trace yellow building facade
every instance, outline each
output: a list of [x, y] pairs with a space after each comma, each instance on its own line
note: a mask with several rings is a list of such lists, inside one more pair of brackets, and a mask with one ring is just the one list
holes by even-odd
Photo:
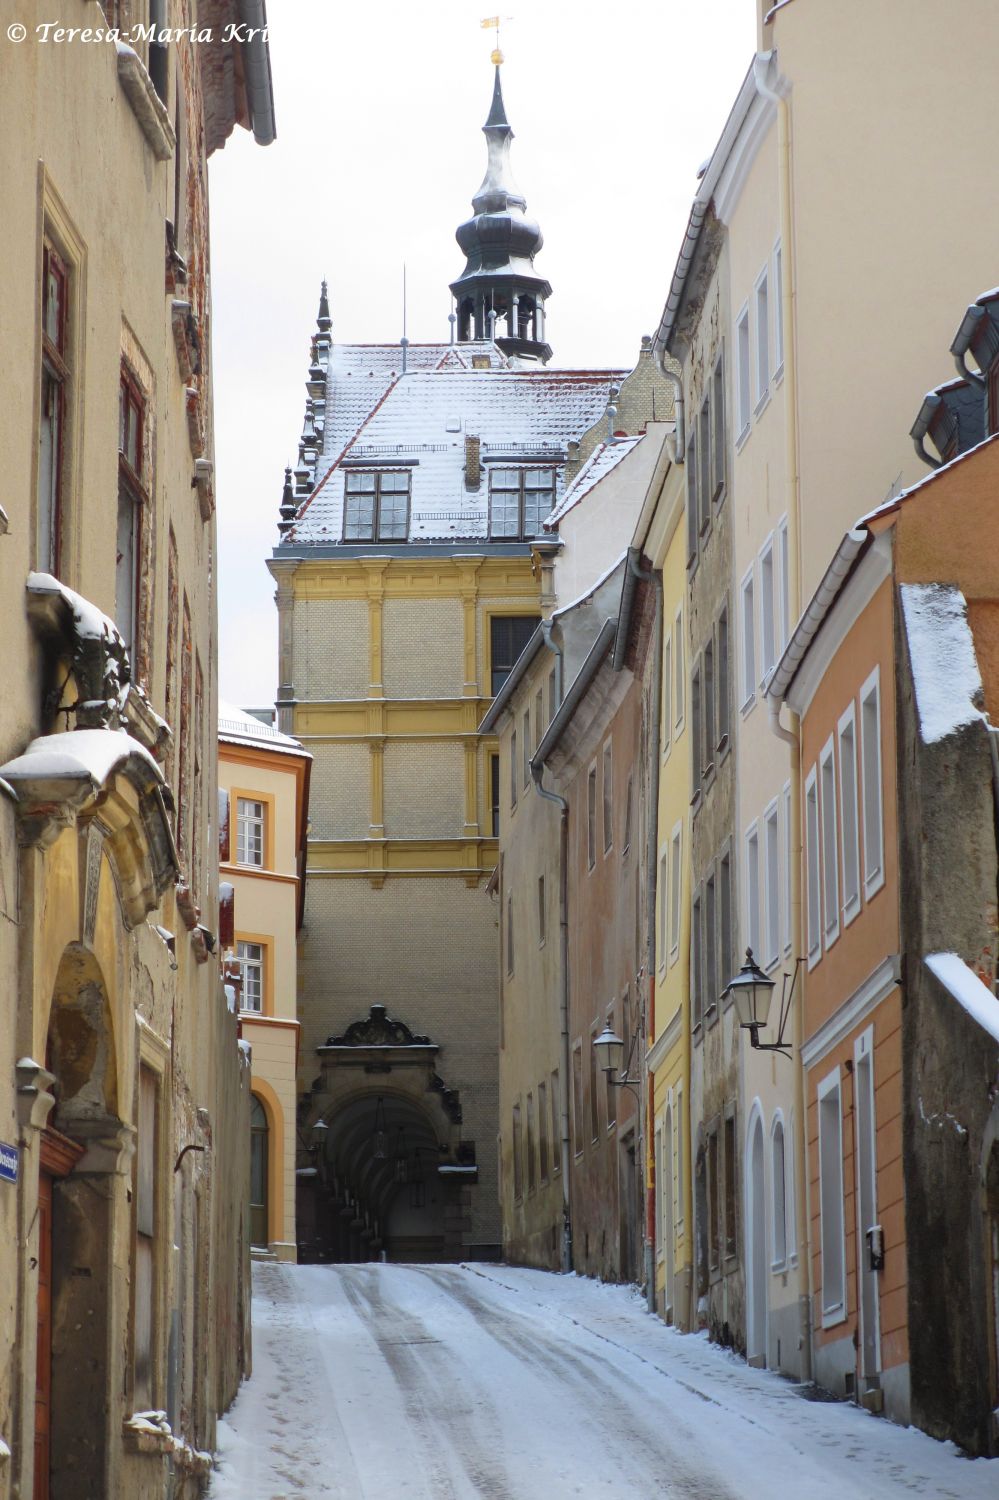
[[219, 716], [220, 879], [224, 895], [231, 889], [231, 931], [224, 932], [224, 956], [237, 979], [241, 1035], [251, 1048], [250, 1237], [253, 1248], [281, 1260], [295, 1260], [296, 1091], [299, 1029], [297, 998], [297, 937], [302, 907], [311, 759], [299, 744], [257, 717], [222, 703]]

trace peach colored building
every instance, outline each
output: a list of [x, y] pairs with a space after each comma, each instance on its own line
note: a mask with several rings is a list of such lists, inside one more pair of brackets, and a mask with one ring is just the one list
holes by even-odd
[[250, 1044], [252, 1057], [250, 1234], [253, 1247], [282, 1260], [296, 1260], [296, 1080], [300, 1031], [297, 1000], [297, 938], [303, 906], [311, 756], [294, 740], [260, 719], [227, 704], [219, 704], [220, 880], [232, 890], [232, 921], [222, 935], [226, 956], [239, 976], [239, 1004], [242, 1038]]

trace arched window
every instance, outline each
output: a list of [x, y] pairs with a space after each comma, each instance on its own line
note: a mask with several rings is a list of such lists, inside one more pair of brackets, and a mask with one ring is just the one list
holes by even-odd
[[266, 1114], [262, 1103], [256, 1095], [251, 1095], [250, 1116], [251, 1139], [250, 1146], [250, 1219], [251, 1243], [255, 1246], [267, 1246], [269, 1241], [268, 1232], [268, 1126]]
[[782, 1119], [778, 1116], [775, 1120], [772, 1131], [772, 1232], [773, 1266], [777, 1268], [785, 1266], [787, 1255], [787, 1207], [784, 1128]]

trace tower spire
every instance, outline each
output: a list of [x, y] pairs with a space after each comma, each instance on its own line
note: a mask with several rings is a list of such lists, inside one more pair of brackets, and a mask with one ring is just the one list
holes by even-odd
[[546, 341], [544, 307], [552, 287], [534, 271], [534, 257], [544, 244], [539, 225], [526, 215], [526, 199], [515, 184], [510, 164], [510, 148], [513, 137], [503, 98], [500, 61], [496, 61], [490, 109], [483, 130], [487, 143], [487, 164], [484, 177], [472, 201], [473, 217], [460, 225], [455, 237], [466, 258], [465, 269], [451, 287], [456, 303], [458, 343], [494, 338], [499, 348], [517, 361], [547, 363], [552, 352]]

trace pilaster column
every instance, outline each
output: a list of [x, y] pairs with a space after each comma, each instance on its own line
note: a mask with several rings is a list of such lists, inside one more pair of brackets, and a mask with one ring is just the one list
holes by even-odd
[[477, 737], [464, 743], [465, 796], [464, 837], [478, 837], [480, 833], [478, 814], [478, 756], [479, 742]]
[[477, 624], [479, 591], [478, 586], [478, 574], [483, 562], [481, 557], [459, 559], [459, 590], [463, 608], [463, 697], [481, 697], [478, 675]]
[[367, 579], [367, 594], [369, 606], [369, 677], [368, 696], [372, 698], [384, 698], [383, 671], [383, 625], [384, 575], [389, 563], [389, 559], [374, 559], [365, 564]]

